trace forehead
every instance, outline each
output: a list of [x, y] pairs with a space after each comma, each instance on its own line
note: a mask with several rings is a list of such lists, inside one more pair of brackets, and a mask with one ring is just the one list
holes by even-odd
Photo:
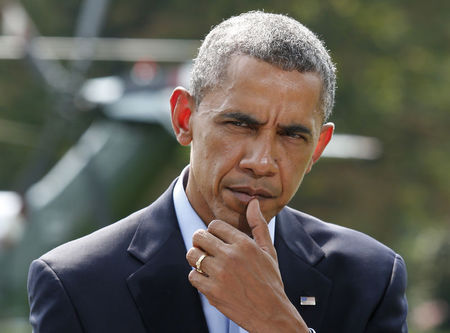
[[318, 74], [310, 72], [301, 73], [295, 70], [287, 71], [261, 60], [245, 55], [235, 55], [230, 61], [224, 78], [219, 86], [207, 93], [200, 104], [206, 104], [204, 110], [213, 111], [221, 111], [229, 109], [237, 109], [242, 112], [249, 112], [255, 115], [277, 117], [283, 117], [288, 116], [297, 120], [301, 118], [322, 118], [319, 109], [319, 104], [322, 82]]

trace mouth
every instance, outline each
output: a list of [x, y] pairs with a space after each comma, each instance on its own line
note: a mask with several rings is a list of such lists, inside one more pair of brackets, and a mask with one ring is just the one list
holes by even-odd
[[234, 186], [226, 188], [231, 191], [236, 198], [240, 201], [246, 204], [252, 200], [253, 199], [264, 200], [274, 198], [274, 196], [268, 191], [264, 189], [260, 188], [255, 188], [244, 186]]

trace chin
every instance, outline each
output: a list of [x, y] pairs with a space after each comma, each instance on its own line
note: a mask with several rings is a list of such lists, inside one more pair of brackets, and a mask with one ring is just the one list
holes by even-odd
[[250, 236], [252, 235], [250, 226], [249, 225], [246, 218], [244, 217], [243, 217], [239, 220], [238, 224], [237, 229], [246, 234]]
[[227, 207], [223, 207], [217, 211], [217, 214], [214, 214], [214, 219], [223, 221], [236, 228], [242, 231], [241, 229], [243, 225], [246, 229], [244, 230], [249, 229], [249, 227], [246, 219], [245, 212], [245, 211], [241, 213], [234, 210], [230, 209]]

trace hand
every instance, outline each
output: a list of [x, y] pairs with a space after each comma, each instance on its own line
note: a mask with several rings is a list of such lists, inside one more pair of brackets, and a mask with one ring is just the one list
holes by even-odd
[[216, 219], [210, 223], [207, 230], [198, 230], [193, 236], [193, 246], [186, 255], [189, 264], [194, 267], [202, 254], [208, 254], [202, 262], [201, 267], [205, 274], [192, 270], [189, 275], [190, 283], [207, 297], [208, 301], [226, 316], [248, 331], [253, 332], [309, 332], [306, 325], [299, 314], [286, 296], [278, 265], [276, 251], [272, 243], [267, 225], [261, 212], [258, 200], [254, 199], [248, 204], [246, 215], [248, 223], [252, 231], [253, 239], [227, 223]]

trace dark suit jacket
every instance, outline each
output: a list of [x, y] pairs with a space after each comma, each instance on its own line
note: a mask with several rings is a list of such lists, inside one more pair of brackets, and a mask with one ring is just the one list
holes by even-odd
[[[30, 319], [35, 332], [63, 333], [78, 332], [194, 332], [199, 333], [208, 331], [198, 294], [188, 281], [187, 276], [191, 268], [185, 259], [186, 251], [175, 215], [172, 197], [173, 184], [166, 192], [150, 206], [118, 222], [82, 238], [62, 245], [31, 263], [28, 282], [29, 299], [31, 308]], [[405, 296], [406, 272], [403, 260], [391, 250], [373, 239], [361, 233], [323, 222], [315, 218], [286, 207], [277, 216], [275, 242], [286, 293], [308, 325], [320, 333], [361, 332], [374, 333], [407, 332], [406, 320], [407, 304]], [[300, 296], [314, 296], [317, 304], [313, 306], [300, 305]]]

